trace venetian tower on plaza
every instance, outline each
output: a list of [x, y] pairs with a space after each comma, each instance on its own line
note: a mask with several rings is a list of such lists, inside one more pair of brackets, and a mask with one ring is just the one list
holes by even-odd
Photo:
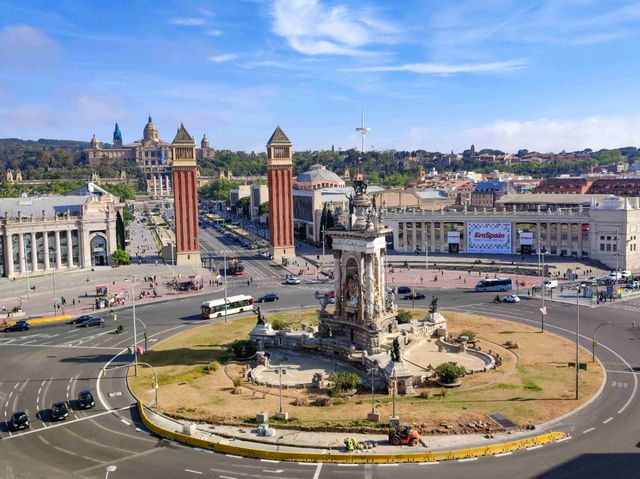
[[332, 246], [334, 258], [335, 292], [335, 307], [334, 314], [321, 316], [319, 328], [319, 337], [334, 339], [330, 347], [327, 343], [327, 353], [346, 357], [354, 347], [359, 350], [367, 351], [369, 355], [380, 353], [387, 334], [395, 332], [397, 328], [396, 316], [397, 312], [392, 292], [386, 293], [385, 280], [386, 235], [392, 230], [383, 225], [374, 197], [366, 192], [367, 186], [363, 180], [355, 180], [353, 184], [354, 193], [349, 197], [349, 212], [347, 226], [331, 229], [327, 232], [332, 239]]
[[279, 261], [284, 257], [291, 259], [295, 257], [293, 209], [292, 174], [292, 144], [278, 125], [267, 144], [267, 171], [269, 195], [269, 226], [271, 250], [271, 254], [274, 260]]
[[176, 265], [191, 265], [198, 266], [200, 262], [198, 216], [197, 182], [196, 173], [196, 143], [186, 130], [181, 124], [171, 145], [173, 162], [172, 167], [172, 177], [174, 188], [175, 231], [176, 241]]

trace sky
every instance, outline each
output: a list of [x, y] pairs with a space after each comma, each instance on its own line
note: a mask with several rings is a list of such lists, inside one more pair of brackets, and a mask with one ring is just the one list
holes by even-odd
[[360, 109], [364, 109], [368, 148], [440, 151], [491, 148], [514, 152], [521, 148], [543, 152], [640, 146], [640, 1], [596, 0], [341, 0], [115, 0], [104, 2], [72, 0], [0, 1], [0, 137], [89, 140], [94, 132], [100, 141], [111, 141], [115, 121], [119, 123], [125, 144], [139, 139], [150, 114], [164, 140], [171, 141], [181, 121], [198, 142], [205, 132], [215, 149], [261, 151], [277, 124], [281, 126], [297, 150], [359, 147]]

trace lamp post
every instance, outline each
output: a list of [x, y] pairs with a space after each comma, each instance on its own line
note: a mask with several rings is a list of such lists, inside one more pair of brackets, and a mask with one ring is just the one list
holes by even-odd
[[426, 239], [424, 243], [425, 247], [425, 278], [428, 278], [428, 255], [429, 247], [428, 242]]
[[598, 325], [594, 330], [592, 337], [592, 362], [595, 362], [595, 349], [597, 345], [596, 338], [596, 333], [599, 328], [606, 325], [610, 324], [614, 324], [617, 322], [613, 321], [608, 321]]
[[223, 252], [223, 262], [224, 268], [223, 272], [224, 290], [224, 321], [226, 322], [228, 321], [227, 312], [227, 261], [226, 252]]
[[136, 277], [132, 276], [129, 276], [131, 284], [132, 310], [133, 319], [134, 341], [133, 353], [134, 355], [134, 365], [135, 376], [139, 375], [138, 374], [138, 365], [137, 342], [136, 314], [135, 311], [135, 285]]
[[546, 248], [545, 251], [539, 251], [539, 256], [541, 259], [542, 270], [541, 279], [541, 293], [542, 297], [541, 320], [541, 332], [544, 332], [544, 317], [546, 313], [545, 302], [545, 296], [544, 275], [545, 271], [544, 262], [544, 257], [546, 253]]
[[[154, 377], [154, 395], [155, 407], [158, 408], [158, 396], [159, 384], [158, 379], [157, 372], [154, 367], [150, 364], [145, 362], [139, 362], [138, 364], [142, 366], [146, 366], [150, 368]], [[130, 367], [129, 363], [124, 365], [120, 365], [102, 369], [103, 373], [106, 374], [106, 372], [117, 369]]]
[[326, 230], [325, 225], [322, 225], [321, 233], [322, 235], [322, 258], [320, 272], [322, 273], [324, 267], [325, 247], [325, 236]]
[[415, 309], [415, 301], [416, 293], [415, 289], [416, 283], [419, 279], [420, 278], [415, 278], [413, 282], [412, 289], [412, 309]]
[[397, 381], [395, 367], [394, 369], [392, 379], [392, 417], [396, 419], [396, 391]]
[[377, 372], [378, 368], [378, 364], [377, 360], [373, 362], [376, 364], [374, 365], [376, 366], [368, 369], [368, 374], [370, 375], [371, 379], [371, 417], [374, 417], [376, 413], [375, 412], [375, 397], [374, 393], [375, 389], [375, 383], [374, 378]]
[[110, 473], [115, 471], [117, 470], [117, 466], [113, 465], [108, 465], [105, 469], [106, 474], [105, 475], [105, 479], [108, 479]]
[[580, 324], [580, 312], [579, 297], [580, 289], [579, 285], [576, 291], [576, 341], [575, 374], [575, 399], [578, 400], [579, 396], [579, 346]]

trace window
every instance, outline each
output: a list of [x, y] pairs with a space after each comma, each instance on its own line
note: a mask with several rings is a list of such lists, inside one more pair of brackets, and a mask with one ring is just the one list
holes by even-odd
[[605, 246], [602, 242], [600, 245], [600, 251], [604, 251], [605, 250]]
[[613, 251], [617, 251], [617, 244], [613, 244], [612, 247], [613, 245]]
[[607, 236], [606, 239], [607, 241], [611, 241], [611, 236]]
[[608, 244], [606, 246], [606, 251], [611, 251], [611, 246], [612, 245]]

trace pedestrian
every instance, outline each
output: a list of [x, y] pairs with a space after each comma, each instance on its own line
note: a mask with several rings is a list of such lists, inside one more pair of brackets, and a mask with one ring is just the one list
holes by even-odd
[[76, 302], [75, 298], [72, 299], [72, 303], [75, 307]]

